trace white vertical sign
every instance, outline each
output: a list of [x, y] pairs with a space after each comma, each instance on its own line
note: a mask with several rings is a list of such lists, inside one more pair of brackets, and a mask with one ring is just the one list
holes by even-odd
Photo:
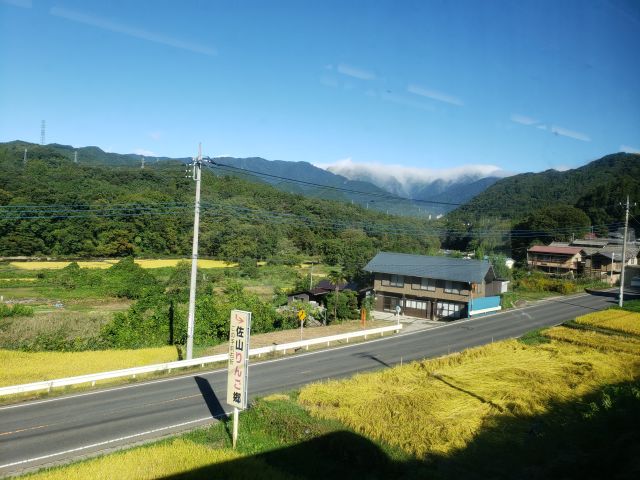
[[251, 318], [251, 312], [236, 310], [232, 310], [230, 321], [229, 350], [228, 376], [227, 389], [227, 403], [236, 408], [245, 409], [247, 405], [247, 392], [248, 360]]

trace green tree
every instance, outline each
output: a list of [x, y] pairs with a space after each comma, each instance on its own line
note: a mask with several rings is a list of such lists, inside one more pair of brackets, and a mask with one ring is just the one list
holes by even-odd
[[589, 231], [590, 219], [582, 210], [568, 205], [556, 205], [537, 210], [526, 217], [524, 221], [516, 224], [511, 231], [513, 257], [522, 261], [526, 256], [526, 251], [532, 244], [547, 244], [552, 241], [569, 241], [572, 237], [579, 238]]
[[345, 274], [340, 270], [333, 270], [329, 272], [327, 277], [333, 285], [335, 290], [335, 300], [333, 303], [334, 317], [334, 321], [337, 321], [337, 312], [339, 301], [339, 288], [342, 284], [346, 282]]

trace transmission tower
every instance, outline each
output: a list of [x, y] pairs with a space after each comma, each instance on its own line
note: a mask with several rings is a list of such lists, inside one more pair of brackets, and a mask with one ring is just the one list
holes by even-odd
[[24, 150], [23, 163], [23, 167], [26, 166], [27, 162], [27, 154], [28, 150], [26, 147]]
[[74, 163], [77, 164], [78, 162], [78, 154], [77, 150], [75, 151], [74, 152]]
[[42, 120], [41, 125], [41, 145], [44, 145], [45, 143], [45, 134], [46, 124], [45, 120]]
[[145, 165], [145, 158], [146, 157], [142, 156], [141, 161], [141, 169], [144, 169]]

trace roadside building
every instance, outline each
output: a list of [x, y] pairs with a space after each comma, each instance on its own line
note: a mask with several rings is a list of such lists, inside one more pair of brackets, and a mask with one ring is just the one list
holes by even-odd
[[458, 319], [500, 310], [500, 293], [506, 292], [507, 282], [496, 279], [493, 268], [489, 262], [476, 260], [385, 252], [379, 252], [363, 269], [373, 275], [373, 293], [375, 297], [375, 311], [395, 313], [398, 306], [403, 314], [426, 319]]
[[[577, 239], [570, 242], [552, 242], [547, 246], [535, 246], [528, 249], [527, 254], [527, 263], [530, 268], [552, 274], [565, 275], [580, 275], [597, 279], [613, 284], [619, 280], [623, 262], [622, 258], [623, 248], [621, 239], [615, 238], [593, 238]], [[624, 265], [630, 266], [639, 264], [637, 257], [640, 249], [635, 242], [627, 242]]]
[[[311, 289], [300, 290], [289, 294], [288, 297], [288, 304], [291, 304], [295, 301], [312, 302], [319, 304], [326, 303], [326, 296], [331, 293], [335, 292], [337, 286], [327, 279], [323, 279]], [[346, 282], [338, 285], [338, 291], [342, 292], [346, 290], [354, 291], [360, 295], [364, 294], [358, 290], [358, 285], [354, 282]]]
[[583, 260], [585, 253], [582, 247], [560, 246], [546, 246], [538, 245], [532, 247], [527, 250], [527, 265], [531, 268], [549, 273], [567, 275], [577, 275], [582, 272]]

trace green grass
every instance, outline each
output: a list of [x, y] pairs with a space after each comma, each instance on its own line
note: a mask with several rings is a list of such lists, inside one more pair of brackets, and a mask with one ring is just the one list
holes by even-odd
[[547, 343], [550, 343], [550, 339], [544, 335], [544, 329], [538, 329], [527, 332], [519, 338], [518, 341], [526, 345], [532, 345], [530, 346]]

